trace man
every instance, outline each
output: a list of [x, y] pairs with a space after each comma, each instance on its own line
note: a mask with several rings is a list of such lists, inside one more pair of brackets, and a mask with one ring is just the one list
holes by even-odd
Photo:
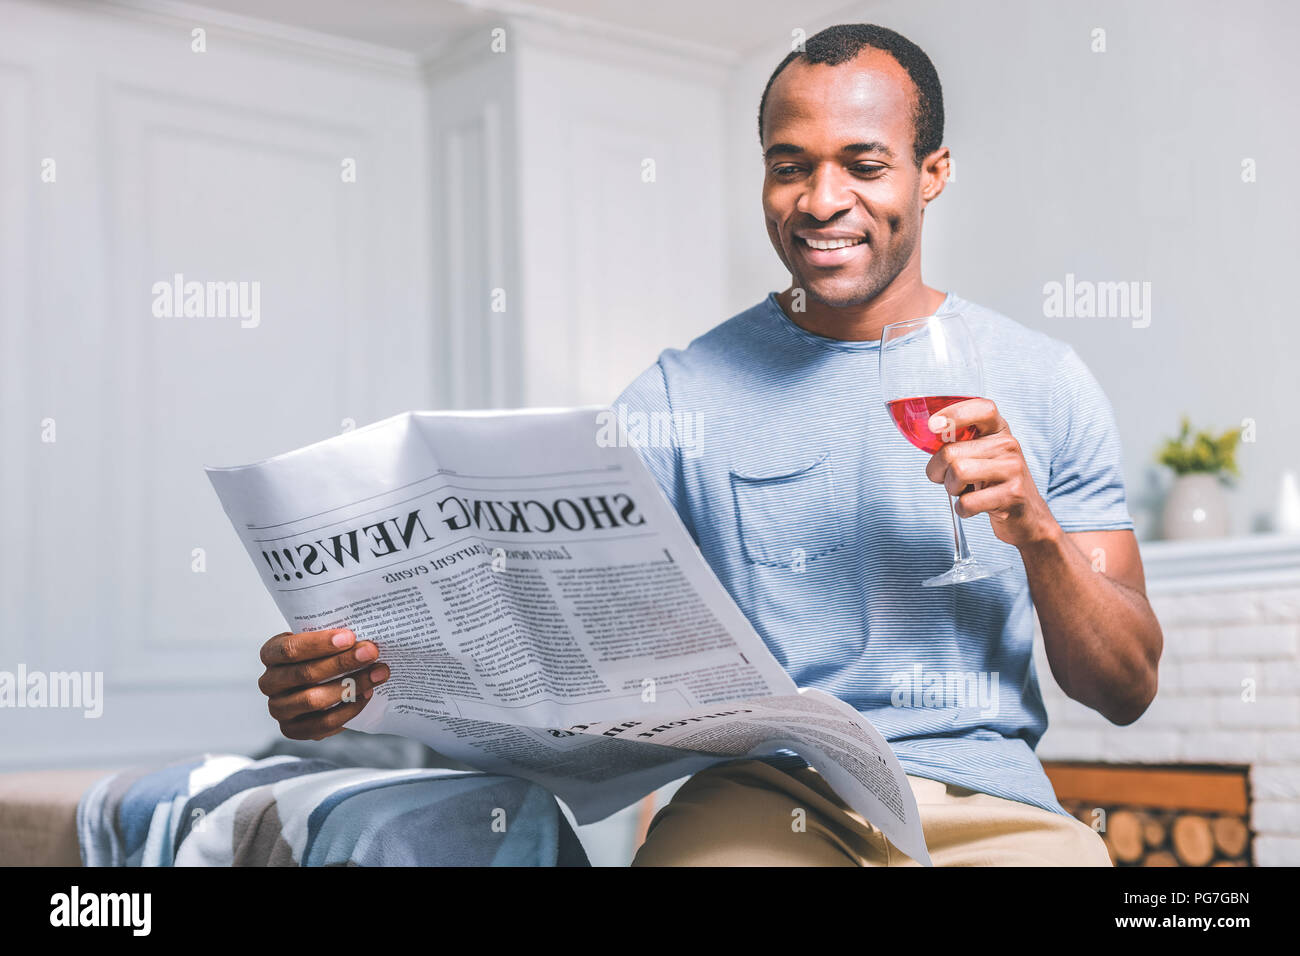
[[[1063, 811], [1033, 751], [1047, 724], [1031, 654], [1036, 607], [1052, 672], [1066, 693], [1121, 725], [1139, 718], [1154, 697], [1162, 635], [1145, 597], [1141, 560], [1126, 508], [1114, 418], [1098, 385], [1072, 349], [1001, 315], [922, 284], [920, 258], [923, 211], [941, 193], [949, 173], [940, 83], [928, 56], [901, 35], [873, 25], [843, 25], [819, 33], [777, 67], [760, 102], [759, 131], [765, 165], [763, 207], [771, 243], [792, 277], [791, 285], [697, 339], [685, 350], [668, 349], [617, 400], [634, 410], [692, 416], [703, 454], [685, 455], [679, 447], [646, 447], [639, 451], [720, 579], [797, 685], [833, 692], [867, 716], [894, 747], [915, 791], [930, 854], [937, 865], [1010, 864], [1109, 865], [1098, 834]], [[912, 862], [848, 807], [797, 756], [723, 764], [693, 776], [654, 819], [638, 864], [908, 865]], [[950, 406], [928, 423], [940, 435], [975, 428], [974, 439], [946, 444], [928, 461], [897, 433], [884, 408], [877, 371], [883, 326], [940, 311], [961, 313], [979, 346], [986, 395]], [[374, 661], [373, 645], [343, 634], [340, 654], [325, 634], [277, 636], [263, 650], [263, 687], [286, 736], [318, 737], [334, 733], [365, 704], [338, 704], [337, 683], [309, 685]], [[952, 530], [941, 490], [954, 494], [974, 552], [987, 563], [1014, 563], [1011, 571], [983, 580], [929, 590], [919, 584], [952, 561]], [[381, 664], [362, 681], [364, 691], [388, 674]], [[979, 695], [952, 694], [961, 687], [986, 689]]]

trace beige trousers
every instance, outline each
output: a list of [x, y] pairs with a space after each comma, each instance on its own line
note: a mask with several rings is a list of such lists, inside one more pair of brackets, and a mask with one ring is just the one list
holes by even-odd
[[[918, 866], [875, 828], [843, 803], [814, 769], [783, 771], [757, 760], [743, 760], [708, 768], [688, 780], [651, 822], [646, 840], [633, 860], [633, 866]], [[1039, 808], [909, 774], [929, 851], [935, 866], [1112, 866], [1102, 838], [1082, 821]]]

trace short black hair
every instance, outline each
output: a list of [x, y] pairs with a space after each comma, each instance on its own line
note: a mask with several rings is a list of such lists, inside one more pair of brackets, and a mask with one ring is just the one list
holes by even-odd
[[909, 75], [918, 91], [913, 118], [915, 132], [913, 146], [915, 163], [919, 166], [925, 156], [942, 145], [944, 118], [941, 84], [933, 63], [921, 48], [897, 32], [874, 24], [841, 24], [824, 29], [807, 40], [802, 51], [794, 50], [785, 57], [775, 69], [768, 81], [759, 104], [758, 127], [760, 144], [763, 137], [763, 115], [770, 90], [776, 78], [795, 59], [814, 64], [839, 65], [851, 61], [865, 48], [880, 50], [892, 56]]

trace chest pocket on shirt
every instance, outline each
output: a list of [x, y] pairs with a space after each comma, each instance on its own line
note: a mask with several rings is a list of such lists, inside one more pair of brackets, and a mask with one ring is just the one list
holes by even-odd
[[835, 552], [843, 546], [844, 534], [829, 453], [824, 453], [809, 463], [764, 475], [731, 469], [730, 476], [740, 535], [745, 556], [752, 563], [776, 567], [792, 567]]

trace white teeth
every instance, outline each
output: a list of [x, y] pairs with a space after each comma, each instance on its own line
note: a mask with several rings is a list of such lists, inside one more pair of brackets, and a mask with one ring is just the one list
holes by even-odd
[[831, 250], [860, 244], [865, 239], [843, 239], [827, 240], [803, 239], [811, 248], [819, 250]]

